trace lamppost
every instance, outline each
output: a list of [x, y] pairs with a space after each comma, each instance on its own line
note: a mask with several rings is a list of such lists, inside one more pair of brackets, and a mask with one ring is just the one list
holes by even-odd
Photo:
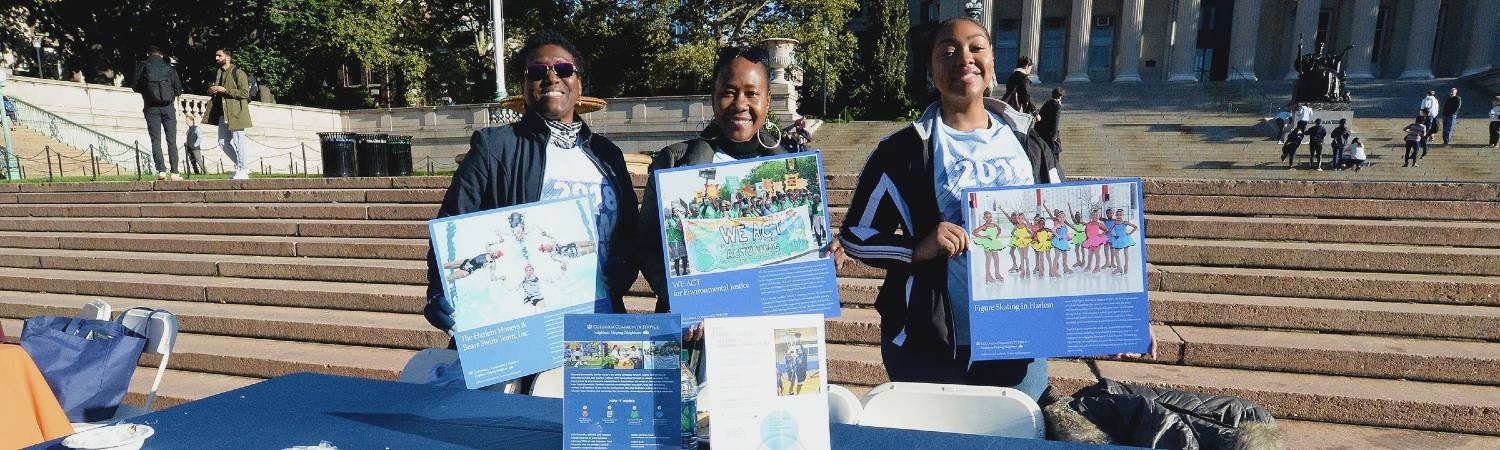
[[43, 70], [42, 52], [43, 38], [39, 35], [34, 38], [32, 42], [36, 52], [37, 76], [39, 78], [45, 78]]
[[503, 52], [504, 44], [504, 27], [502, 9], [503, 11], [503, 0], [491, 0], [491, 8], [494, 31], [493, 44], [493, 48], [495, 64], [495, 79], [497, 84], [495, 101], [497, 102], [509, 96], [507, 95], [504, 74], [504, 57]]

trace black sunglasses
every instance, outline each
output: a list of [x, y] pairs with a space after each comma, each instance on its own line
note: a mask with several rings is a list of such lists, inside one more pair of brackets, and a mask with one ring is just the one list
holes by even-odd
[[769, 56], [768, 52], [763, 48], [755, 47], [741, 46], [739, 47], [725, 47], [718, 50], [718, 60], [722, 63], [737, 57], [742, 57], [752, 62], [757, 63], [763, 62], [767, 60]]
[[538, 81], [547, 78], [549, 72], [555, 72], [559, 78], [565, 79], [571, 77], [577, 73], [577, 68], [573, 63], [565, 62], [562, 62], [551, 65], [541, 64], [531, 64], [526, 66], [526, 76], [529, 81]]

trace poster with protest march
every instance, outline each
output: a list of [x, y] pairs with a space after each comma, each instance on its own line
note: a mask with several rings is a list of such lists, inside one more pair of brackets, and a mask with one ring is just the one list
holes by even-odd
[[594, 210], [588, 197], [575, 197], [430, 220], [429, 232], [444, 292], [454, 308], [454, 335], [468, 388], [482, 387], [562, 366], [563, 314], [608, 312], [610, 308], [607, 292], [599, 275]]
[[684, 325], [691, 325], [709, 317], [821, 313], [833, 318], [839, 314], [838, 290], [833, 261], [828, 252], [831, 240], [820, 153], [801, 153], [663, 170], [655, 172], [659, 208], [663, 237], [663, 252], [672, 311], [682, 314]]

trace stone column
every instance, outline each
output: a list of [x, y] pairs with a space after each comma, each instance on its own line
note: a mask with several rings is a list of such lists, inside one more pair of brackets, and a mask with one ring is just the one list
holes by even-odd
[[1142, 81], [1139, 70], [1142, 37], [1141, 32], [1142, 28], [1144, 0], [1122, 0], [1122, 12], [1120, 22], [1120, 38], [1116, 47], [1118, 55], [1115, 68], [1115, 82], [1138, 82]]
[[1258, 81], [1255, 70], [1255, 59], [1262, 0], [1235, 0], [1234, 5], [1229, 59], [1232, 70], [1229, 76], [1230, 80], [1242, 80], [1235, 72], [1236, 70], [1249, 81]]
[[1379, 0], [1356, 0], [1350, 12], [1352, 14], [1351, 49], [1345, 62], [1347, 77], [1351, 79], [1371, 79], [1375, 76], [1371, 71], [1371, 60], [1375, 35], [1375, 29], [1379, 8]]
[[1494, 37], [1500, 29], [1500, 4], [1494, 1], [1471, 2], [1472, 8], [1470, 12], [1473, 22], [1473, 28], [1467, 35], [1471, 37], [1465, 64], [1461, 76], [1466, 76], [1489, 70], [1492, 66], [1492, 56], [1494, 49], [1495, 41]]
[[1069, 41], [1065, 82], [1084, 82], [1089, 81], [1088, 66], [1088, 59], [1090, 36], [1090, 31], [1092, 24], [1092, 6], [1093, 0], [1073, 0], [1069, 25]]
[[[1042, 5], [1042, 0], [1022, 0], [1022, 5], [1018, 54], [1022, 56], [1027, 56], [1036, 64], [1038, 60], [1040, 36]], [[1031, 76], [1032, 81], [1037, 81], [1036, 71], [1034, 69]], [[1014, 69], [1014, 61], [1007, 63], [1008, 68]]]
[[[1434, 78], [1431, 68], [1432, 53], [1436, 37], [1440, 0], [1413, 0], [1412, 20], [1405, 62], [1405, 68], [1399, 78], [1406, 79], [1429, 79]], [[1476, 40], [1481, 40], [1474, 34]]]
[[1171, 57], [1168, 82], [1187, 81], [1198, 81], [1195, 64], [1198, 27], [1200, 16], [1199, 8], [1201, 0], [1178, 0], [1175, 18], [1176, 25]]
[[[1295, 53], [1296, 43], [1301, 43], [1303, 53], [1315, 52], [1318, 15], [1322, 0], [1297, 0], [1296, 14], [1292, 36], [1286, 37], [1291, 41]], [[1293, 65], [1300, 54], [1294, 54], [1287, 62], [1287, 72], [1283, 79], [1292, 80], [1297, 79], [1299, 75]]]

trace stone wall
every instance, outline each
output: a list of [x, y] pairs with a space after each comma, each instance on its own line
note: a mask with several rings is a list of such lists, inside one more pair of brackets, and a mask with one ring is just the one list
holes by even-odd
[[[142, 96], [128, 88], [21, 77], [11, 77], [6, 81], [4, 93], [127, 144], [137, 142], [148, 152], [150, 147], [143, 111]], [[295, 161], [298, 172], [302, 171], [302, 151], [305, 144], [310, 171], [320, 171], [317, 132], [344, 130], [341, 111], [286, 105], [251, 102], [251, 113], [254, 126], [247, 131], [251, 170], [261, 171], [262, 162], [272, 172], [288, 172]], [[176, 139], [180, 146], [185, 141], [187, 126], [183, 114], [205, 112], [209, 98], [201, 95], [183, 95], [178, 100], [178, 134]], [[209, 168], [216, 168], [225, 155], [217, 148], [217, 127], [201, 127], [204, 150], [203, 154]]]

